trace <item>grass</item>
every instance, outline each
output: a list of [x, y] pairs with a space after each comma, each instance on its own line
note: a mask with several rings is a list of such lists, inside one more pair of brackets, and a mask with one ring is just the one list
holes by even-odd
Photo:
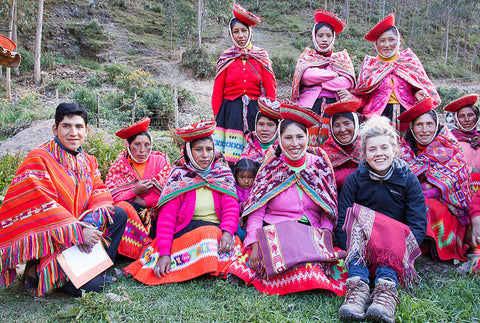
[[[188, 282], [158, 286], [146, 286], [128, 277], [120, 277], [118, 282], [107, 287], [106, 291], [115, 293], [130, 298], [127, 302], [114, 303], [107, 298], [104, 293], [86, 295], [77, 299], [58, 292], [40, 298], [34, 297], [23, 290], [18, 282], [7, 288], [0, 290], [0, 322], [68, 322], [72, 321], [87, 322], [267, 322], [338, 322], [337, 311], [344, 299], [318, 291], [311, 291], [283, 296], [262, 295], [252, 287], [238, 287], [223, 280], [210, 277], [201, 277]], [[453, 267], [442, 264], [443, 269], [439, 272], [433, 268], [430, 260], [422, 257], [417, 266], [422, 277], [421, 281], [410, 294], [402, 290], [400, 294], [401, 302], [397, 309], [396, 322], [480, 322], [480, 279], [474, 276], [457, 274]], [[127, 264], [125, 259], [115, 266], [121, 268]]]

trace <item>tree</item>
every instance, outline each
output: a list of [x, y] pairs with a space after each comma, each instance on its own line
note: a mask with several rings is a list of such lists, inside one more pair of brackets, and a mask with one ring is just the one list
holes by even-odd
[[[6, 88], [7, 86], [6, 92], [7, 100], [10, 101], [12, 100], [11, 91], [11, 70], [10, 68], [6, 68]], [[12, 39], [12, 33], [14, 16], [15, 6], [15, 0], [12, 0], [12, 4], [10, 9], [10, 15], [9, 30], [8, 37]]]
[[41, 83], [41, 68], [40, 64], [41, 58], [41, 43], [42, 37], [43, 15], [43, 10], [44, 0], [38, 0], [37, 21], [36, 33], [35, 42], [34, 68], [34, 80], [36, 85], [39, 86]]
[[198, 4], [197, 23], [198, 41], [198, 49], [201, 49], [202, 41], [202, 36], [203, 18], [202, 20], [203, 12], [203, 0], [198, 0]]

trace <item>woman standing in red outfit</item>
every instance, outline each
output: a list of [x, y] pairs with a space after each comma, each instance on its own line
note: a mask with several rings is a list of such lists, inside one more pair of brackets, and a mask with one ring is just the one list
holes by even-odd
[[212, 108], [217, 124], [214, 136], [216, 148], [224, 154], [226, 160], [231, 163], [238, 161], [245, 145], [245, 132], [254, 130], [255, 117], [258, 111], [258, 97], [262, 94], [272, 99], [276, 99], [276, 83], [271, 61], [266, 50], [251, 45], [251, 27], [259, 23], [261, 19], [247, 11], [238, 4], [234, 4], [233, 9], [234, 18], [230, 19], [229, 29], [234, 45], [219, 56], [212, 98]]

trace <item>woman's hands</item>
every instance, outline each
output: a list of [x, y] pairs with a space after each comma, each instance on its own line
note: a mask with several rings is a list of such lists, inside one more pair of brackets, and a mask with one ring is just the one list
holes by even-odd
[[428, 97], [429, 96], [427, 91], [424, 89], [420, 90], [415, 93], [415, 98], [417, 101], [421, 101]]
[[147, 194], [153, 186], [153, 184], [151, 180], [140, 180], [136, 185], [134, 189], [133, 188], [134, 193], [138, 196]]
[[219, 253], [225, 253], [229, 252], [233, 249], [235, 245], [235, 241], [231, 234], [229, 232], [223, 231], [222, 237], [220, 238], [219, 243]]
[[251, 252], [249, 258], [249, 264], [248, 264], [251, 269], [257, 271], [257, 269], [259, 265], [259, 246], [258, 242], [256, 242], [251, 244]]
[[171, 262], [170, 255], [163, 255], [165, 256], [160, 256], [158, 261], [154, 269], [154, 273], [156, 277], [161, 278], [165, 276], [170, 272]]
[[339, 100], [342, 101], [349, 101], [354, 99], [353, 95], [346, 89], [341, 89], [337, 90], [337, 95], [339, 96]]

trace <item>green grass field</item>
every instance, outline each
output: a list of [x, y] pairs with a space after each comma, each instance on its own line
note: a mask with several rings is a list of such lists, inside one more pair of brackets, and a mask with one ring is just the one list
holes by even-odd
[[[26, 292], [18, 282], [8, 288], [0, 290], [0, 322], [161, 322], [304, 322], [309, 321], [338, 322], [337, 312], [343, 298], [317, 291], [312, 291], [282, 296], [273, 296], [260, 294], [252, 287], [235, 286], [223, 280], [210, 277], [202, 277], [188, 282], [159, 286], [146, 286], [126, 277], [120, 277], [119, 281], [107, 287], [105, 293], [89, 294], [77, 299], [59, 292], [38, 298]], [[412, 292], [401, 291], [400, 296], [401, 303], [397, 308], [396, 322], [480, 322], [480, 278], [470, 275], [460, 275], [453, 265], [434, 263], [423, 256], [416, 262], [421, 280]], [[106, 297], [106, 292], [111, 292], [127, 297], [130, 301], [114, 302]], [[125, 262], [116, 266], [121, 269]]]

